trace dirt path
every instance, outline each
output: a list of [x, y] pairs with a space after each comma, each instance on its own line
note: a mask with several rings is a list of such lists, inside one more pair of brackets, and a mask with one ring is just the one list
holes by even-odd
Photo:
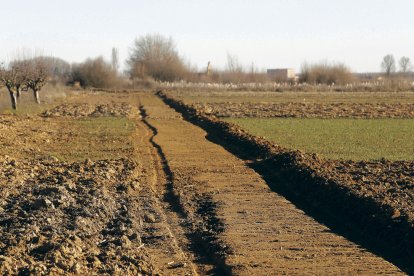
[[163, 275], [197, 275], [199, 268], [194, 263], [194, 256], [187, 249], [188, 241], [185, 236], [185, 233], [180, 224], [180, 218], [166, 198], [168, 181], [168, 177], [165, 173], [163, 167], [163, 161], [160, 157], [156, 149], [151, 142], [155, 134], [151, 128], [143, 120], [139, 120], [136, 125], [137, 129], [134, 141], [134, 147], [145, 171], [145, 182], [147, 186], [144, 193], [144, 201], [146, 201], [145, 219], [146, 231], [156, 233], [147, 237], [148, 244], [147, 251], [153, 258], [154, 265], [159, 269]]
[[154, 96], [147, 95], [140, 98], [147, 115], [147, 123], [157, 131], [154, 141], [167, 162], [169, 172], [172, 181], [171, 192], [176, 198], [188, 224], [191, 224], [193, 252], [200, 252], [206, 263], [211, 265], [218, 271], [241, 275], [302, 274], [400, 274], [400, 270], [392, 264], [334, 233], [305, 214], [284, 198], [271, 191], [262, 178], [243, 162], [226, 151], [221, 147], [208, 141], [203, 130], [185, 121], [175, 112]]

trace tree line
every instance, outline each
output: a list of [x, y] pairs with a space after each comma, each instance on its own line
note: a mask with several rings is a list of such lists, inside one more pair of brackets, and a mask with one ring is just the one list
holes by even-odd
[[[397, 63], [393, 55], [391, 54], [387, 54], [389, 55], [384, 56], [381, 64], [381, 67], [384, 73], [388, 76], [396, 72]], [[414, 68], [409, 57], [403, 56], [398, 61], [399, 68], [399, 72], [404, 74], [407, 73], [412, 72], [410, 71]]]
[[[70, 64], [58, 58], [41, 56], [33, 58], [17, 59], [6, 64], [0, 64], [0, 84], [6, 87], [9, 92], [13, 110], [17, 108], [17, 102], [22, 92], [32, 91], [35, 101], [40, 104], [39, 92], [47, 82], [58, 82], [82, 87], [109, 88], [121, 87], [136, 80], [152, 82], [153, 81], [169, 82], [180, 81], [232, 83], [254, 82], [259, 83], [272, 81], [266, 73], [261, 72], [252, 65], [247, 67], [241, 65], [236, 56], [228, 53], [226, 68], [221, 71], [212, 69], [209, 62], [204, 70], [199, 71], [184, 61], [178, 52], [172, 38], [156, 34], [148, 34], [134, 39], [126, 64], [126, 69], [122, 75], [119, 71], [119, 61], [117, 49], [113, 48], [110, 62], [105, 61], [104, 57], [90, 58], [81, 63]], [[313, 84], [346, 84], [355, 81], [355, 74], [343, 63], [320, 62], [312, 64], [303, 63], [298, 81]], [[393, 55], [385, 55], [382, 61], [381, 68], [389, 78], [396, 71], [397, 63]], [[404, 56], [399, 59], [398, 64], [401, 73], [409, 73], [413, 67], [409, 58]]]

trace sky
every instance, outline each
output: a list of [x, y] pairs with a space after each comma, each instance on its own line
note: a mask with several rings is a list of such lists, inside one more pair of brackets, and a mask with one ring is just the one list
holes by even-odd
[[179, 54], [188, 62], [202, 70], [210, 60], [213, 68], [221, 69], [225, 67], [228, 54], [236, 56], [239, 62], [248, 68], [252, 66], [261, 70], [269, 68], [293, 68], [300, 72], [301, 64], [324, 61], [344, 63], [355, 72], [379, 72], [382, 58], [387, 54], [393, 54], [397, 60], [402, 56], [407, 56], [414, 60], [414, 0], [408, 0], [210, 0], [69, 0], [0, 0], [0, 60], [7, 61], [21, 51], [40, 51], [45, 54], [61, 58], [69, 62], [81, 62], [90, 57], [104, 56], [109, 61], [112, 47], [117, 47], [122, 66], [136, 38], [148, 34], [157, 33], [174, 39]]

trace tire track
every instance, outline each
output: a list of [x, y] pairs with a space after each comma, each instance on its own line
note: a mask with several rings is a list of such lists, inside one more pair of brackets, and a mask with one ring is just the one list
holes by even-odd
[[[143, 118], [138, 121], [137, 126], [144, 135], [139, 135], [140, 143], [145, 145], [146, 154], [150, 159], [144, 167], [146, 170], [150, 169], [151, 171], [149, 179], [147, 181], [148, 188], [146, 192], [147, 201], [152, 201], [149, 203], [160, 218], [161, 228], [167, 231], [168, 241], [164, 241], [161, 245], [156, 246], [157, 248], [152, 253], [155, 264], [157, 262], [160, 270], [164, 270], [162, 274], [169, 274], [174, 275], [178, 274], [189, 275], [198, 275], [197, 268], [190, 253], [186, 250], [185, 246], [186, 242], [183, 238], [181, 233], [183, 231], [179, 222], [179, 216], [177, 216], [177, 210], [170, 210], [163, 202], [162, 196], [165, 192], [165, 187], [169, 182], [169, 174], [165, 173], [163, 162], [152, 142], [155, 133], [147, 123], [145, 119], [145, 112], [141, 106], [140, 111]], [[161, 256], [160, 251], [170, 251], [168, 247], [172, 248], [171, 256]], [[173, 255], [177, 255], [178, 261], [170, 261]], [[147, 218], [147, 224], [151, 224], [151, 218]], [[138, 147], [143, 145], [135, 145]], [[166, 244], [169, 240], [170, 244]]]
[[[230, 274], [230, 268], [226, 264], [222, 248], [223, 248], [222, 242], [218, 239], [217, 234], [223, 231], [224, 225], [217, 217], [216, 211], [217, 206], [207, 194], [200, 196], [196, 196], [190, 199], [183, 196], [180, 192], [175, 189], [174, 184], [176, 180], [161, 146], [153, 140], [158, 134], [158, 130], [148, 120], [145, 108], [141, 105], [139, 109], [142, 116], [142, 121], [148, 130], [152, 132], [149, 139], [153, 149], [153, 155], [158, 168], [157, 171], [164, 174], [165, 181], [165, 185], [162, 192], [164, 201], [168, 203], [170, 210], [164, 208], [167, 217], [175, 217], [171, 212], [172, 210], [183, 222], [178, 224], [173, 222], [175, 226], [184, 228], [186, 238], [189, 242], [188, 247], [197, 257], [198, 270], [203, 274], [210, 273], [208, 274], [225, 275]], [[196, 274], [195, 264], [191, 264], [194, 266], [194, 271]], [[192, 206], [195, 201], [196, 206]], [[174, 235], [171, 230], [170, 228], [171, 235]], [[177, 248], [179, 246], [177, 241]]]

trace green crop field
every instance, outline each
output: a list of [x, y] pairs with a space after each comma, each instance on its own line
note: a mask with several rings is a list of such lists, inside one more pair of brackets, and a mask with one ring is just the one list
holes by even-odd
[[384, 158], [390, 160], [414, 160], [414, 119], [295, 119], [285, 119], [281, 118], [263, 119], [250, 118], [236, 119], [233, 118], [224, 120], [237, 124], [254, 135], [261, 136], [282, 146], [292, 149], [298, 149], [310, 153], [316, 153], [331, 159], [372, 160]]

